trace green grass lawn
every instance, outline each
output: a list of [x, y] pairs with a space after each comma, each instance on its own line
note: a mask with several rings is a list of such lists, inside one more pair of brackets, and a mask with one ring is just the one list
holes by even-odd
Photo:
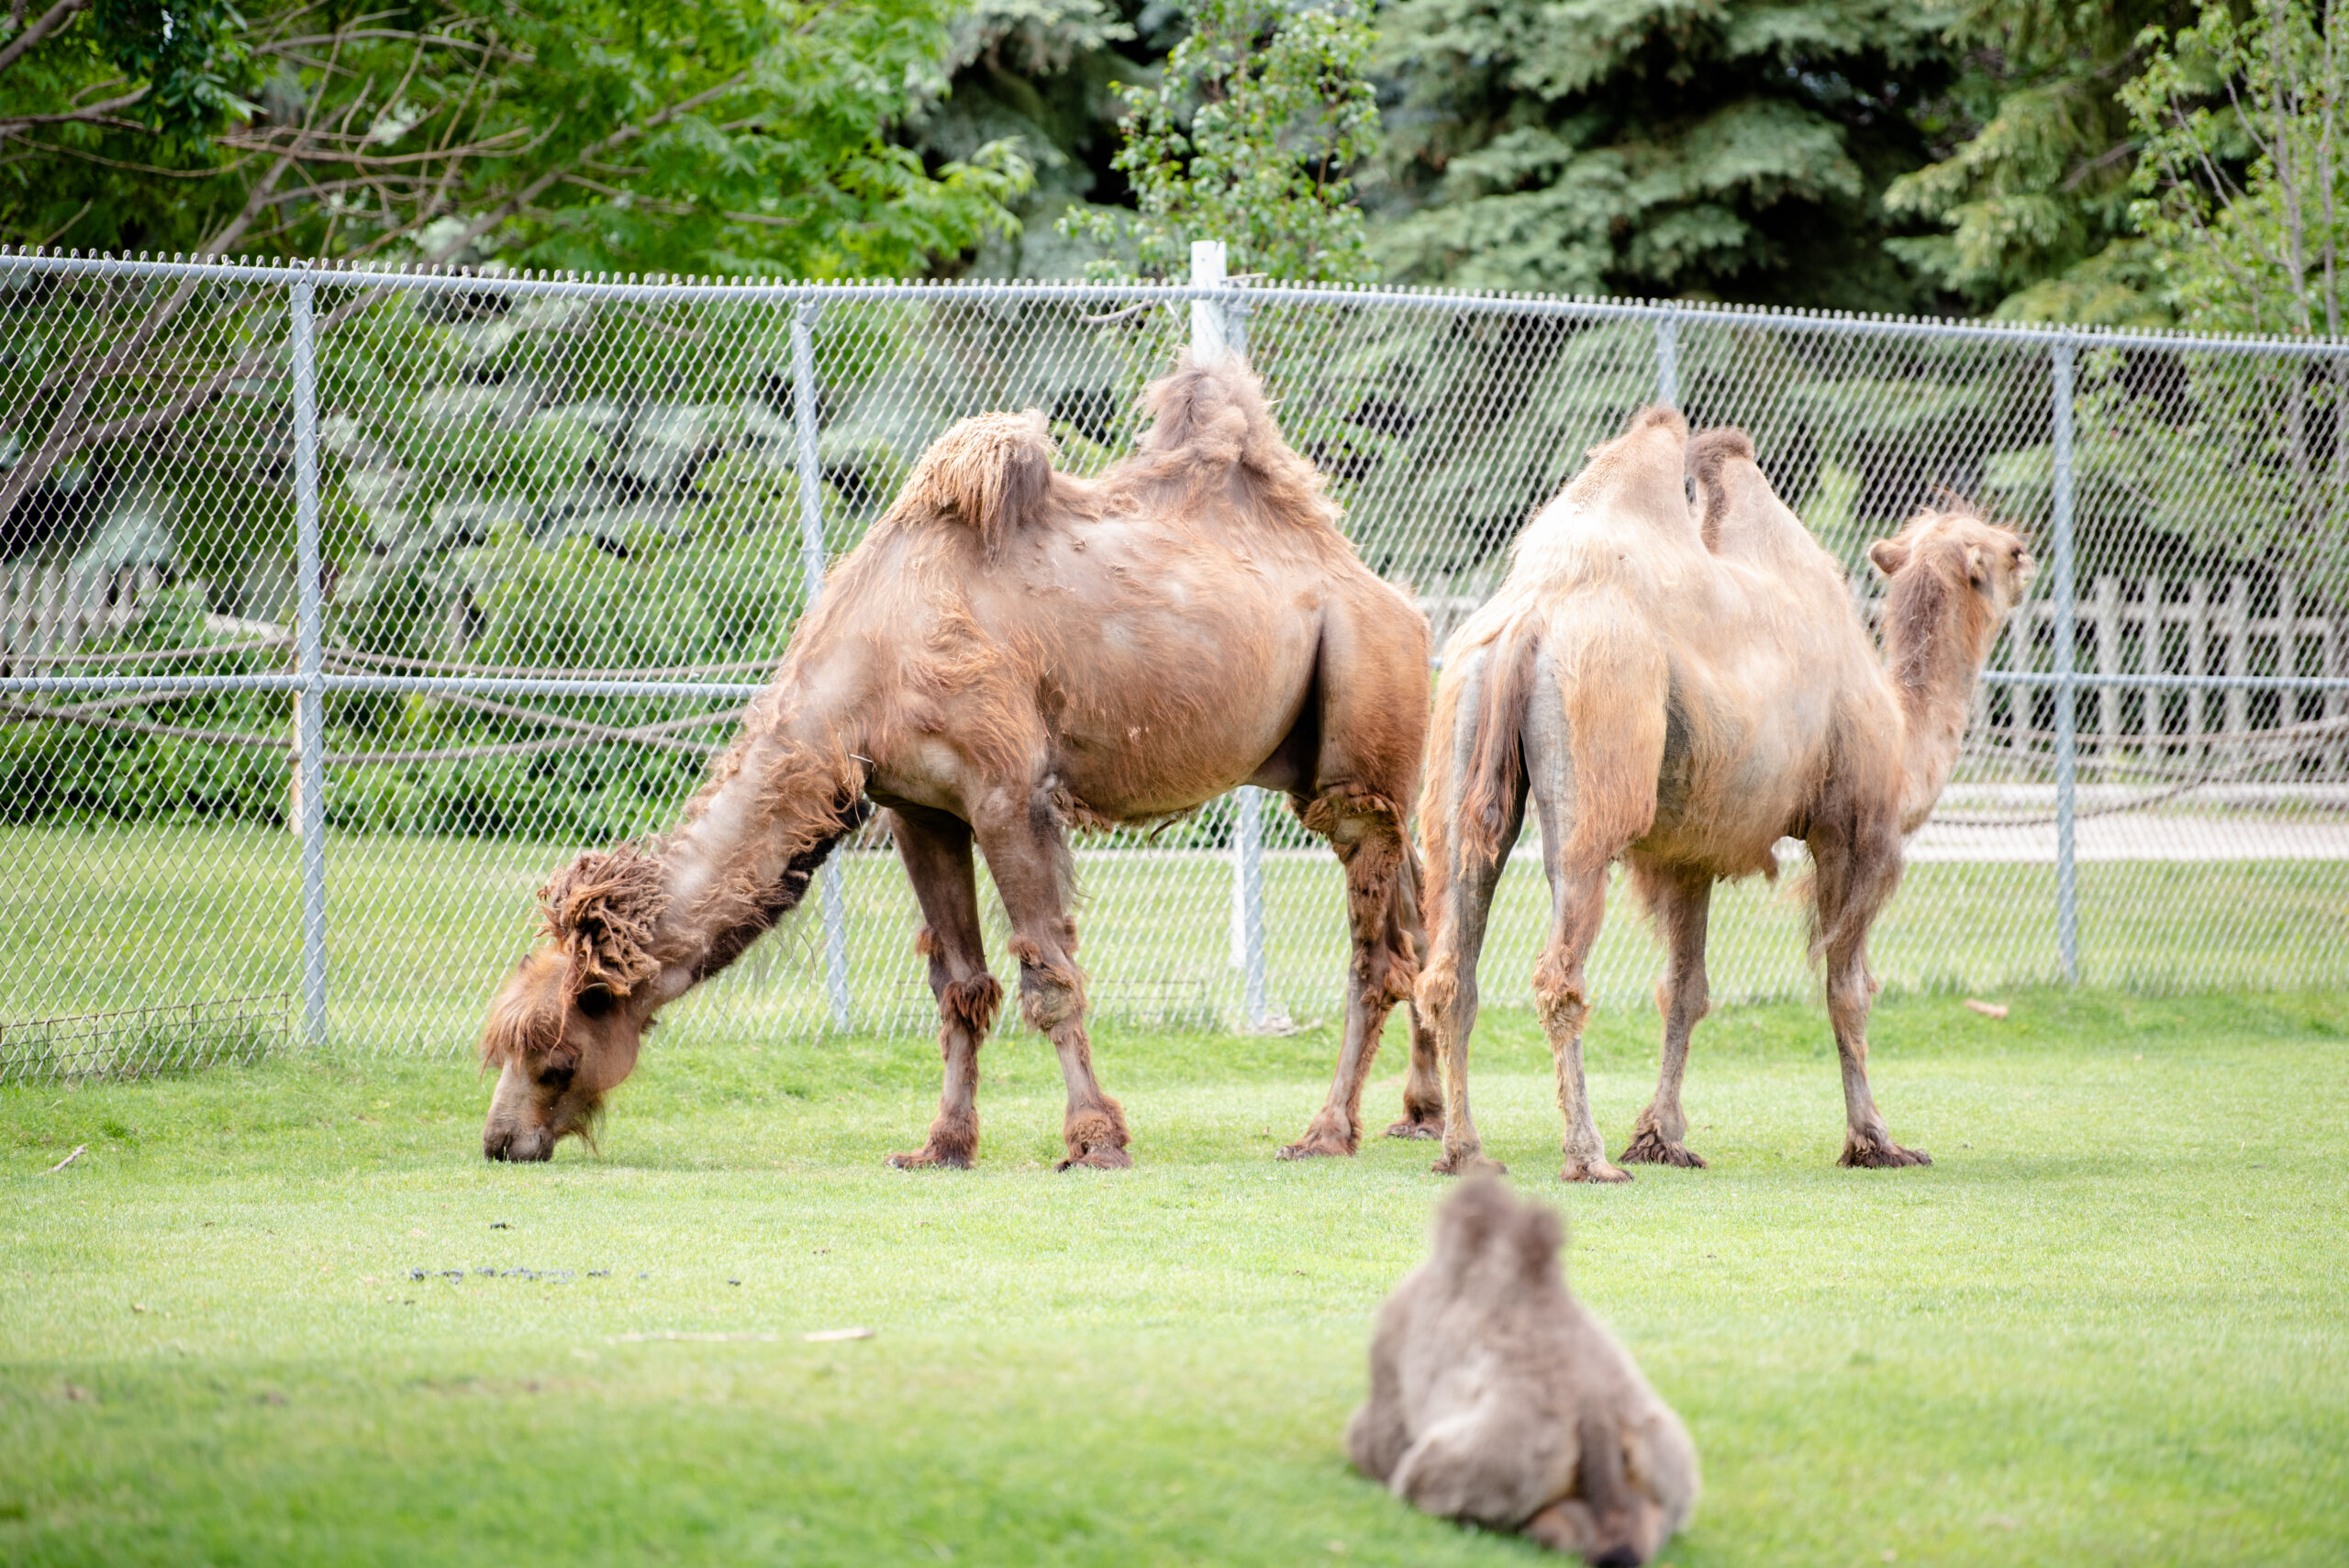
[[[141, 1084], [0, 1088], [0, 1562], [539, 1561], [746, 1562], [1532, 1562], [1530, 1548], [1415, 1516], [1345, 1469], [1340, 1445], [1376, 1303], [1419, 1255], [1437, 1180], [1427, 1146], [1378, 1141], [1353, 1162], [1275, 1163], [1321, 1094], [1332, 1041], [1103, 1030], [1097, 1055], [1134, 1122], [1137, 1170], [1055, 1175], [1058, 1075], [1032, 1034], [989, 1047], [979, 1171], [897, 1173], [882, 1156], [918, 1142], [933, 1098], [935, 1053], [922, 1042], [862, 1038], [753, 1049], [675, 1029], [657, 1039], [591, 1153], [573, 1143], [548, 1167], [487, 1167], [476, 1150], [485, 1085], [448, 1061], [309, 1056]], [[1874, 1072], [1895, 1135], [1934, 1152], [1929, 1171], [1837, 1171], [1842, 1109], [1822, 1018], [1802, 1006], [1727, 1009], [1700, 1030], [1688, 1104], [1708, 1172], [1644, 1171], [1620, 1189], [1560, 1188], [1546, 1059], [1523, 1014], [1492, 1013], [1479, 1040], [1480, 1118], [1491, 1151], [1571, 1218], [1573, 1276], [1692, 1428], [1708, 1483], [1695, 1527], [1664, 1553], [1677, 1564], [2339, 1563], [2349, 1559], [2349, 995], [2143, 1000], [2024, 991], [1997, 1024], [1932, 997], [1881, 1007]], [[1612, 1146], [1649, 1086], [1653, 1018], [1628, 1006], [1598, 1018], [1592, 1088]], [[1392, 1115], [1399, 1060], [1378, 1070], [1372, 1114]], [[805, 1332], [852, 1325], [874, 1339], [811, 1345]]]

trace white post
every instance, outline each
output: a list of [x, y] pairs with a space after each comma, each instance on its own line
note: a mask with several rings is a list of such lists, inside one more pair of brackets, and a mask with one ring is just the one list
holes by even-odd
[[[1245, 784], [1233, 792], [1237, 812], [1234, 830], [1230, 962], [1243, 973], [1243, 1016], [1249, 1028], [1264, 1029], [1268, 1018], [1262, 849], [1263, 791]], [[1236, 322], [1229, 317], [1221, 302], [1195, 298], [1191, 307], [1191, 351], [1195, 364], [1218, 363], [1230, 353], [1245, 353]], [[1222, 241], [1200, 240], [1191, 246], [1191, 283], [1195, 287], [1214, 288], [1226, 283], [1227, 251]]]
[[[820, 594], [825, 566], [825, 539], [821, 506], [818, 399], [811, 330], [821, 306], [805, 301], [796, 307], [791, 326], [797, 473], [806, 594], [803, 614], [813, 611]], [[826, 984], [833, 1028], [845, 1030], [852, 1019], [841, 851], [837, 849], [824, 862], [820, 874], [821, 917], [824, 929]]]

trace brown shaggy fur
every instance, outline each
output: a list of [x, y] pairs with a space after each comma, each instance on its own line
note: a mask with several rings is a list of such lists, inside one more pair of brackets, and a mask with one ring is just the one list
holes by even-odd
[[[1589, 1006], [1585, 962], [1601, 927], [1608, 865], [1622, 859], [1671, 951], [1659, 998], [1665, 1016], [1660, 1084], [1621, 1160], [1695, 1165], [1678, 1098], [1689, 1039], [1709, 1007], [1702, 954], [1713, 881], [1774, 872], [1781, 836], [1805, 840], [1816, 870], [1807, 884], [1847, 1098], [1846, 1165], [1924, 1163], [1890, 1140], [1865, 1078], [1866, 931], [1900, 877], [1900, 839], [1927, 815], [1954, 761], [1972, 687], [2003, 616], [2022, 593], [2032, 564], [2020, 537], [1959, 507], [1923, 513], [1871, 553], [1889, 581], [1881, 662], [1850, 601], [1841, 571], [1772, 493], [1742, 430], [1708, 431], [1689, 442], [1678, 419], [1652, 410], [1635, 418], [1522, 533], [1502, 590], [1453, 637], [1437, 689], [1430, 768], [1419, 816], [1433, 941], [1418, 992], [1445, 1061], [1447, 1172], [1483, 1162], [1467, 1100], [1466, 1046], [1476, 1009], [1475, 968], [1497, 873], [1530, 806], [1538, 814], [1555, 914], [1532, 984], [1555, 1063], [1569, 1180], [1627, 1180], [1606, 1158], [1586, 1096], [1580, 1042]], [[1702, 505], [1692, 515], [1683, 476], [1695, 479]]]
[[[1069, 1092], [1063, 1129], [1070, 1163], [1127, 1165], [1123, 1114], [1094, 1077], [1076, 951], [1067, 830], [1164, 820], [1248, 781], [1281, 792], [1345, 863], [1353, 940], [1345, 1041], [1329, 1100], [1290, 1154], [1353, 1152], [1362, 1085], [1389, 1007], [1411, 993], [1418, 943], [1417, 873], [1399, 805], [1415, 796], [1425, 725], [1426, 628], [1414, 605], [1364, 567], [1340, 532], [1319, 474], [1285, 442], [1255, 378], [1241, 366], [1184, 364], [1147, 391], [1152, 422], [1133, 458], [1094, 479], [1056, 473], [1041, 414], [996, 414], [961, 422], [926, 453], [892, 508], [831, 574], [775, 677], [673, 832], [650, 843], [584, 857], [552, 884], [550, 925], [570, 986], [525, 966], [496, 1002], [482, 1050], [502, 1071], [484, 1140], [492, 1157], [541, 1158], [566, 1129], [553, 1107], [577, 1079], [617, 1084], [656, 1009], [730, 962], [802, 898], [822, 860], [873, 801], [886, 817], [923, 910], [946, 1081], [930, 1141], [898, 1164], [968, 1164], [976, 1148], [976, 1053], [1002, 1000], [981, 942], [973, 855], [982, 851], [1011, 919], [1023, 1018], [1052, 1039]], [[1428, 1136], [1441, 1113], [1431, 1038], [1416, 1029], [1403, 1133]], [[579, 1060], [569, 1079], [549, 1066], [551, 1041]]]
[[1593, 1564], [1642, 1564], [1691, 1518], [1699, 1485], [1696, 1453], [1684, 1425], [1646, 1382], [1619, 1341], [1571, 1296], [1560, 1263], [1561, 1223], [1549, 1208], [1517, 1203], [1497, 1181], [1475, 1179], [1439, 1207], [1430, 1260], [1399, 1284], [1382, 1307], [1370, 1351], [1370, 1395], [1346, 1429], [1347, 1452], [1357, 1469], [1423, 1511], [1530, 1536], [1553, 1550], [1578, 1553]]
[[659, 961], [651, 955], [652, 937], [669, 901], [657, 859], [627, 843], [607, 852], [588, 852], [555, 874], [540, 892], [543, 934], [566, 956], [570, 986], [575, 991], [600, 990], [623, 998], [659, 972]]

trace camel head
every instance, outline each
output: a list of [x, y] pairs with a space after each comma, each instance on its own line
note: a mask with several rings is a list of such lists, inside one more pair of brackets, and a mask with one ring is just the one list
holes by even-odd
[[497, 1067], [499, 1076], [484, 1130], [484, 1154], [489, 1160], [536, 1162], [550, 1159], [559, 1140], [573, 1134], [588, 1140], [605, 1096], [632, 1073], [645, 1030], [662, 999], [652, 984], [662, 969], [649, 949], [667, 899], [657, 857], [625, 845], [611, 851], [584, 854], [555, 877], [540, 895], [549, 944], [521, 958], [492, 1005], [480, 1045], [484, 1068]]
[[2035, 566], [2023, 538], [2012, 529], [1984, 518], [1961, 502], [1943, 510], [1924, 509], [1891, 539], [1878, 541], [1869, 548], [1869, 560], [1887, 580], [1887, 611], [1893, 624], [1905, 632], [1926, 634], [1930, 628], [1920, 623], [1956, 613], [1957, 627], [1939, 628], [1962, 632], [1976, 667], [1987, 653], [1990, 638], [2026, 591]]

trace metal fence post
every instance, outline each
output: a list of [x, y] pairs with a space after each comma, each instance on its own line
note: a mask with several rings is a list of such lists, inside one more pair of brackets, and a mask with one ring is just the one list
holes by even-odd
[[1676, 407], [1679, 402], [1676, 357], [1676, 313], [1667, 308], [1657, 317], [1654, 328], [1657, 368], [1657, 401], [1664, 405]]
[[2075, 833], [2076, 758], [2075, 651], [2076, 571], [2074, 550], [2073, 418], [2075, 348], [2070, 340], [2058, 340], [2051, 349], [2053, 399], [2051, 545], [2054, 604], [2054, 673], [2055, 677], [2056, 917], [2060, 968], [2066, 984], [2078, 984], [2078, 923]]
[[[818, 447], [818, 408], [811, 331], [822, 306], [815, 301], [803, 301], [796, 306], [791, 325], [795, 421], [805, 590], [805, 613], [814, 609], [821, 592], [826, 562], [826, 544], [820, 493], [821, 474]], [[833, 1028], [846, 1029], [852, 1019], [848, 971], [847, 935], [841, 854], [837, 850], [826, 862], [820, 873], [821, 917], [824, 929], [826, 985]]]
[[297, 556], [297, 671], [301, 683], [296, 709], [298, 821], [301, 847], [303, 973], [302, 985], [306, 1035], [313, 1048], [326, 1044], [328, 995], [323, 764], [325, 721], [317, 454], [317, 426], [313, 317], [313, 284], [306, 278], [292, 284], [289, 305]]
[[[1244, 784], [1234, 792], [1236, 809], [1233, 843], [1231, 962], [1243, 975], [1243, 1015], [1248, 1028], [1263, 1029], [1268, 1020], [1262, 835], [1263, 791]], [[1190, 346], [1195, 363], [1213, 363], [1229, 353], [1245, 356], [1245, 315], [1227, 309], [1216, 300], [1192, 301]], [[1191, 245], [1191, 283], [1197, 287], [1218, 287], [1227, 281], [1227, 249], [1222, 241], [1200, 240]]]

